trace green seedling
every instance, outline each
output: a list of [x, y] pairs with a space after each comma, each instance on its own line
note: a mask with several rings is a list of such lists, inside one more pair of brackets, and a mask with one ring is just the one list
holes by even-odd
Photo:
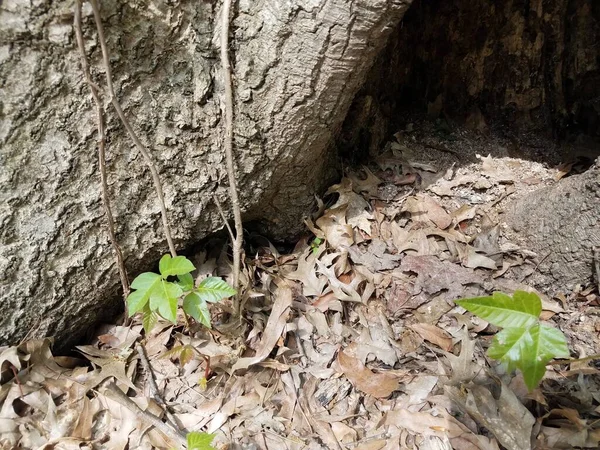
[[187, 450], [217, 450], [211, 445], [216, 435], [210, 433], [202, 432], [191, 432], [187, 434]]
[[[177, 309], [181, 299], [183, 298], [182, 306], [185, 313], [209, 328], [211, 327], [210, 317], [207, 302], [214, 303], [236, 294], [235, 290], [219, 277], [209, 277], [202, 280], [196, 288], [191, 272], [196, 269], [191, 262], [183, 256], [172, 257], [166, 253], [159, 262], [159, 274], [151, 272], [143, 273], [136, 277], [131, 285], [133, 291], [127, 298], [128, 312], [130, 317], [139, 312], [143, 313], [143, 327], [148, 334], [157, 322], [159, 316], [176, 324]], [[168, 281], [175, 276], [177, 281]]]
[[492, 324], [503, 329], [495, 335], [492, 343], [488, 350], [488, 356], [505, 364], [509, 371], [519, 369], [522, 373], [527, 387], [531, 391], [539, 384], [545, 373], [548, 362], [555, 358], [569, 358], [569, 353], [566, 338], [560, 330], [541, 323], [540, 316], [542, 309], [542, 304], [538, 294], [522, 291], [515, 291], [512, 298], [508, 295], [496, 291], [492, 296], [471, 298], [457, 300], [455, 303]]
[[316, 254], [318, 252], [319, 248], [323, 241], [323, 239], [317, 237], [315, 238], [314, 238], [310, 245], [311, 250], [313, 254]]

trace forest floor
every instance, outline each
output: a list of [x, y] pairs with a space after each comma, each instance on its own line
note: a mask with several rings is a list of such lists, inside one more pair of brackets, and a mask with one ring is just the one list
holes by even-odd
[[[598, 448], [600, 440], [600, 366], [595, 359], [550, 364], [541, 385], [530, 393], [520, 373], [509, 373], [485, 353], [497, 329], [453, 303], [456, 299], [523, 290], [534, 292], [527, 279], [536, 272], [543, 258], [510, 241], [501, 214], [509, 202], [576, 172], [578, 160], [559, 165], [536, 162], [536, 145], [523, 149], [461, 131], [448, 133], [438, 124], [422, 123], [405, 127], [368, 166], [348, 169], [342, 181], [329, 189], [319, 211], [307, 220], [307, 235], [287, 254], [262, 237], [249, 237], [243, 277], [246, 319], [241, 326], [222, 325], [220, 309], [213, 308], [213, 330], [194, 325], [188, 328], [161, 321], [142, 341], [146, 356], [139, 356], [142, 324], [104, 326], [95, 342], [77, 348], [85, 358], [52, 356], [48, 340], [28, 342], [0, 353], [0, 360], [22, 369], [17, 381], [5, 382], [0, 388], [0, 441], [4, 448], [117, 449], [176, 448], [179, 444], [151, 426], [141, 409], [160, 417], [173, 430], [214, 432], [216, 449], [459, 449]], [[573, 359], [600, 353], [600, 301], [597, 286], [591, 285], [540, 293], [543, 319], [565, 333]], [[214, 241], [193, 258], [199, 276], [232, 274], [225, 243]], [[98, 389], [99, 384], [113, 380], [114, 389]], [[126, 401], [116, 391], [129, 393]]]

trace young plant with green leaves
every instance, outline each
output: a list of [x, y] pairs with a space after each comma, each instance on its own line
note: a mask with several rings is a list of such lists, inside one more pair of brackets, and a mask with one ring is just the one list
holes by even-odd
[[133, 291], [127, 298], [128, 312], [130, 317], [139, 312], [143, 313], [143, 325], [147, 334], [157, 322], [159, 316], [176, 324], [176, 318], [179, 301], [183, 298], [182, 306], [185, 313], [209, 328], [211, 327], [210, 317], [207, 302], [214, 303], [235, 295], [236, 291], [220, 278], [216, 277], [210, 277], [203, 279], [196, 287], [191, 273], [195, 268], [191, 262], [183, 256], [172, 257], [166, 253], [159, 262], [159, 274], [151, 272], [145, 272], [136, 277], [131, 285]]
[[496, 334], [488, 351], [489, 356], [505, 364], [509, 371], [519, 369], [522, 373], [527, 387], [531, 391], [538, 385], [545, 373], [547, 363], [556, 358], [569, 358], [569, 353], [566, 338], [560, 330], [541, 323], [540, 316], [542, 309], [542, 304], [538, 294], [522, 291], [515, 291], [512, 298], [508, 295], [496, 291], [492, 296], [471, 298], [457, 300], [455, 303], [492, 324], [503, 329]]
[[214, 434], [203, 432], [191, 432], [187, 434], [187, 450], [217, 450], [212, 446], [212, 442], [216, 436]]

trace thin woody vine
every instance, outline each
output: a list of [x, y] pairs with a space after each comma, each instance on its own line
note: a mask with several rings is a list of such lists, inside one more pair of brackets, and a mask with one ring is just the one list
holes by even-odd
[[[223, 102], [223, 146], [226, 158], [226, 168], [229, 185], [228, 190], [234, 221], [234, 229], [230, 227], [222, 207], [215, 196], [215, 202], [227, 229], [232, 243], [232, 286], [216, 276], [194, 281], [191, 274], [196, 268], [186, 257], [178, 255], [173, 240], [160, 177], [150, 151], [141, 141], [122, 108], [114, 89], [109, 52], [102, 23], [99, 2], [95, 0], [89, 0], [93, 14], [93, 19], [101, 52], [101, 63], [105, 74], [104, 85], [92, 79], [82, 31], [82, 0], [75, 0], [74, 28], [81, 61], [81, 68], [95, 106], [97, 133], [98, 137], [97, 152], [103, 206], [109, 239], [114, 253], [124, 296], [127, 324], [136, 313], [141, 313], [144, 331], [148, 334], [160, 318], [177, 323], [177, 310], [181, 304], [187, 326], [190, 317], [210, 329], [211, 325], [208, 303], [216, 303], [228, 297], [233, 297], [233, 308], [227, 309], [233, 321], [240, 321], [242, 310], [239, 289], [243, 232], [233, 150], [233, 90], [229, 52], [229, 29], [231, 9], [231, 0], [223, 0], [221, 11], [220, 36], [220, 55], [224, 87]], [[148, 272], [139, 274], [130, 285], [121, 247], [116, 237], [114, 216], [108, 191], [108, 176], [106, 168], [106, 135], [105, 118], [107, 113], [102, 106], [102, 98], [108, 98], [112, 107], [149, 170], [160, 209], [164, 235], [170, 252], [163, 256], [159, 263], [159, 273]], [[164, 422], [146, 411], [138, 410], [146, 419], [172, 439], [189, 449], [211, 448], [212, 435], [194, 432], [186, 433], [178, 427], [174, 419]], [[142, 343], [137, 343], [136, 347], [140, 360], [146, 371], [155, 397], [163, 408], [168, 420], [170, 414], [159, 394]], [[107, 383], [104, 387], [105, 391], [118, 401], [137, 406], [112, 383]], [[199, 355], [207, 360], [206, 377], [210, 369], [210, 362], [207, 357]], [[189, 349], [184, 348], [180, 351], [189, 353]]]

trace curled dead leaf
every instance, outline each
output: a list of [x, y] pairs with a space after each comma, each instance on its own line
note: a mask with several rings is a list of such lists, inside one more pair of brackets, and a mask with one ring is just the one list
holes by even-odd
[[452, 339], [448, 333], [435, 325], [427, 323], [417, 323], [410, 326], [414, 331], [424, 339], [438, 346], [445, 351], [450, 352], [453, 347]]
[[399, 387], [397, 378], [391, 375], [383, 373], [375, 373], [363, 365], [358, 359], [348, 355], [342, 351], [339, 351], [337, 361], [344, 374], [353, 385], [361, 391], [378, 398], [386, 398]]

